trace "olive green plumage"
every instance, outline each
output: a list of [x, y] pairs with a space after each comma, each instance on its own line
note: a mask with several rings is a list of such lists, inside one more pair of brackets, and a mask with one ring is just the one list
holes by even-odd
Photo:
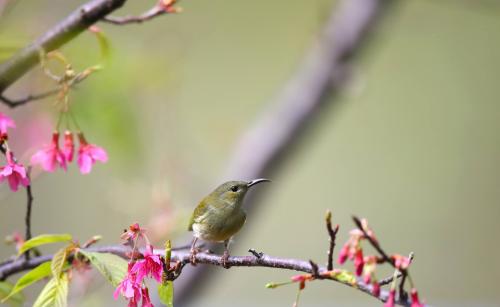
[[255, 184], [270, 180], [264, 179], [257, 179], [249, 182], [243, 181], [231, 181], [224, 183], [219, 186], [202, 200], [195, 209], [189, 223], [188, 229], [193, 232], [195, 237], [206, 241], [219, 242], [226, 241], [239, 231], [244, 224], [246, 219], [246, 214], [242, 207], [244, 198], [249, 188]]

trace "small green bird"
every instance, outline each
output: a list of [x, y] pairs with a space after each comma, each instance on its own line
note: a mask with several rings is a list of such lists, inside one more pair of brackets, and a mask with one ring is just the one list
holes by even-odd
[[270, 180], [261, 178], [253, 180], [249, 182], [243, 181], [230, 181], [222, 184], [204, 198], [201, 201], [195, 209], [190, 220], [188, 229], [193, 232], [194, 237], [191, 247], [191, 263], [196, 264], [196, 251], [195, 246], [198, 239], [213, 242], [224, 242], [224, 253], [222, 259], [222, 265], [228, 269], [227, 262], [229, 257], [228, 246], [230, 238], [240, 230], [245, 222], [246, 218], [246, 213], [242, 208], [243, 200], [250, 187], [262, 182], [269, 182]]

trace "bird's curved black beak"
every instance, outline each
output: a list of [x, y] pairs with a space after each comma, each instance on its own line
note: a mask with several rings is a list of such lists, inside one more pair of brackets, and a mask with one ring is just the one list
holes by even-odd
[[263, 178], [258, 178], [260, 179], [255, 179], [251, 181], [248, 183], [248, 187], [250, 187], [256, 184], [263, 182], [271, 182], [271, 180]]

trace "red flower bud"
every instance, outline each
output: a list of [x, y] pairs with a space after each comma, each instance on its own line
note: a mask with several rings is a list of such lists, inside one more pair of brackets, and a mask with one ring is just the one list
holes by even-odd
[[395, 305], [395, 296], [396, 290], [394, 289], [390, 289], [389, 295], [387, 300], [385, 304], [384, 303], [384, 307], [394, 307]]
[[71, 131], [65, 131], [64, 135], [64, 139], [63, 150], [62, 150], [67, 162], [72, 162], [74, 155], [74, 147], [75, 149], [73, 135]]
[[372, 290], [372, 294], [377, 297], [379, 297], [380, 293], [380, 284], [376, 281], [374, 281], [373, 284]]
[[394, 264], [397, 269], [403, 269], [403, 270], [407, 269], [411, 262], [409, 258], [401, 255], [395, 254], [397, 255], [392, 255], [392, 257], [394, 260]]
[[346, 243], [342, 248], [339, 254], [338, 261], [338, 262], [340, 265], [344, 264], [347, 259], [350, 247], [348, 243]]
[[424, 304], [420, 303], [417, 290], [413, 288], [411, 290], [411, 307], [423, 307], [423, 305]]
[[362, 272], [363, 272], [364, 262], [363, 253], [361, 248], [358, 248], [356, 252], [354, 260], [355, 272], [357, 276], [361, 276]]
[[301, 281], [299, 287], [300, 290], [303, 290], [305, 287], [305, 281]]

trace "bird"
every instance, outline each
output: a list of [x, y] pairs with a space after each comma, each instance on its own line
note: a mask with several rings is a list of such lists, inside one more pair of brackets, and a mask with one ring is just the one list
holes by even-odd
[[228, 245], [230, 240], [243, 226], [246, 220], [246, 213], [242, 207], [243, 201], [249, 189], [255, 185], [264, 182], [270, 182], [270, 179], [261, 178], [249, 181], [229, 181], [222, 184], [201, 200], [194, 210], [189, 222], [188, 230], [193, 232], [193, 238], [190, 251], [190, 261], [194, 266], [196, 263], [196, 243], [198, 239], [210, 242], [224, 242], [224, 252], [221, 260], [223, 268], [229, 268], [228, 263], [229, 254]]

